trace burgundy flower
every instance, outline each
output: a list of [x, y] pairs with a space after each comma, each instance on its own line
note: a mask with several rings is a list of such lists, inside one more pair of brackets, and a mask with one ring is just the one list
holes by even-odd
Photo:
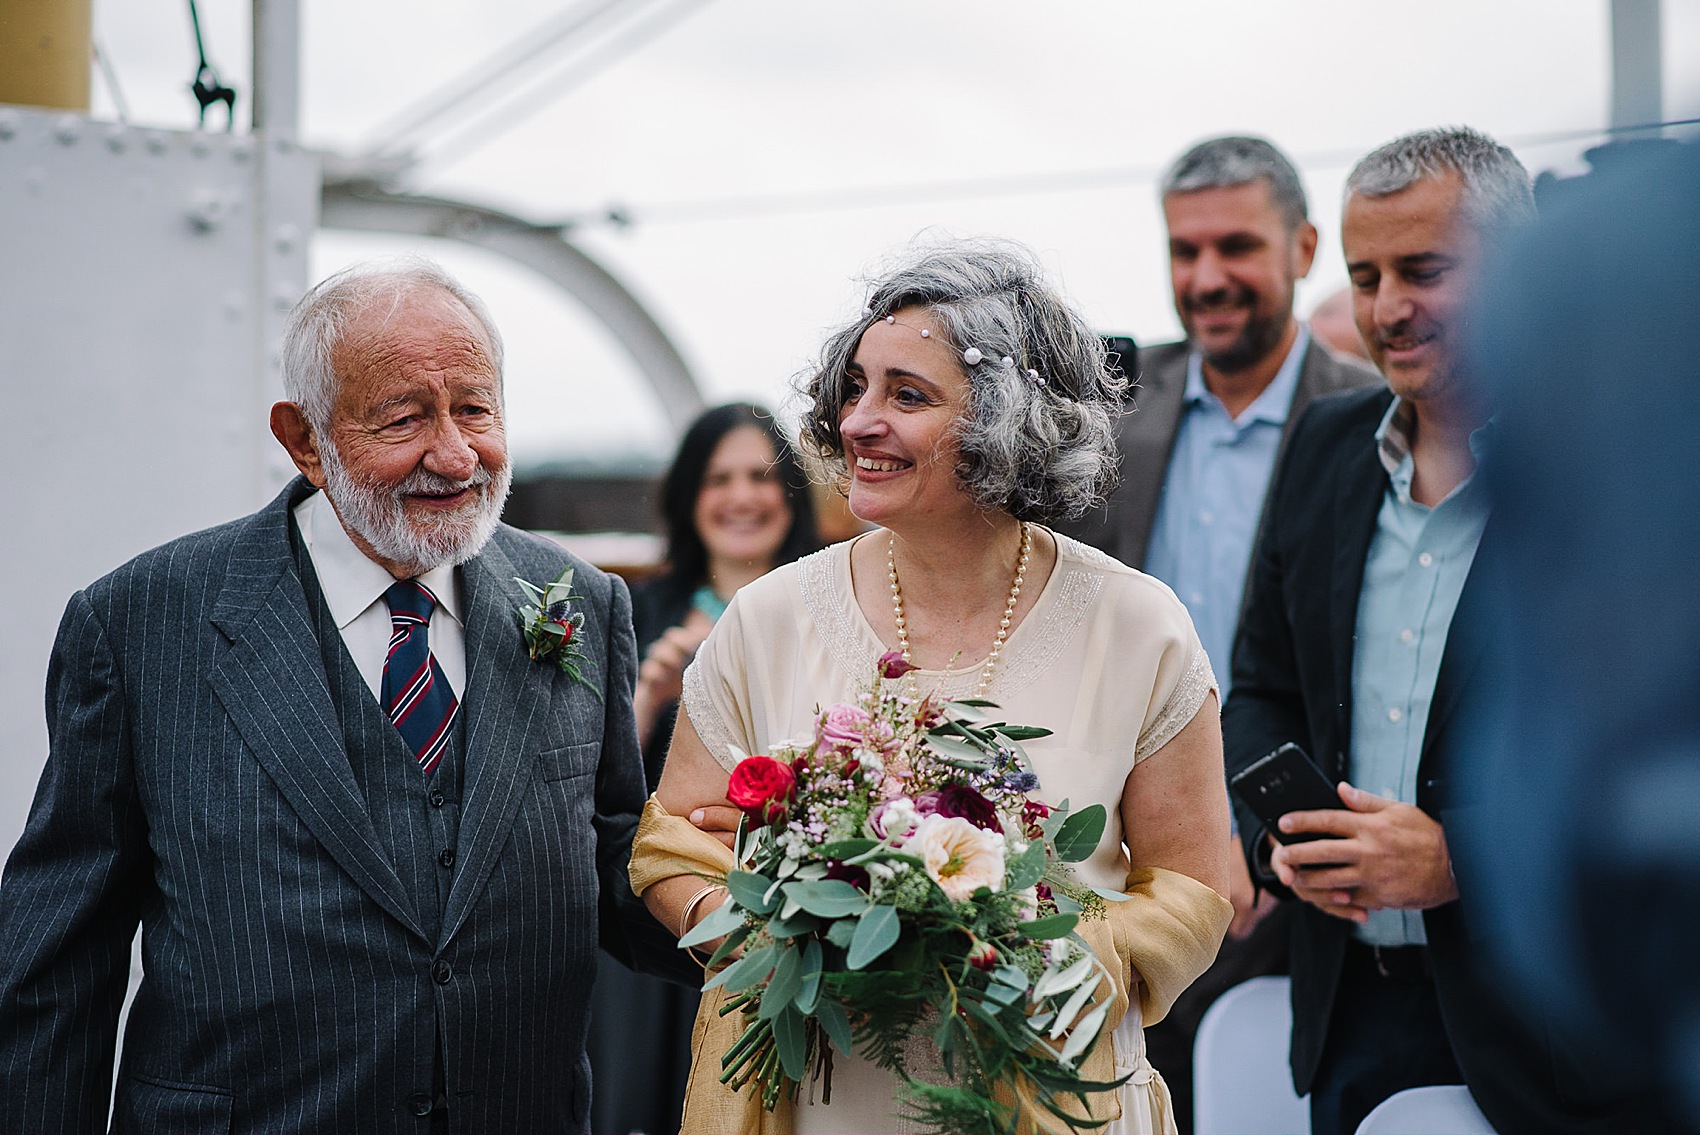
[[1051, 810], [1049, 806], [1037, 800], [1028, 800], [1023, 803], [1021, 811], [1021, 820], [1025, 833], [1030, 838], [1039, 838], [1042, 834], [1041, 821], [1049, 817]]
[[983, 830], [1001, 832], [1002, 828], [993, 805], [975, 789], [964, 785], [952, 785], [923, 795], [932, 798], [931, 807], [923, 806], [921, 797], [916, 799], [917, 808], [925, 814], [930, 811], [946, 817], [961, 817]]
[[829, 860], [825, 878], [847, 881], [856, 888], [865, 892], [870, 888], [870, 875], [865, 869], [858, 866], [848, 866], [838, 860]]
[[896, 679], [918, 668], [904, 658], [901, 651], [894, 650], [885, 652], [879, 660], [879, 671], [882, 677], [888, 679]]

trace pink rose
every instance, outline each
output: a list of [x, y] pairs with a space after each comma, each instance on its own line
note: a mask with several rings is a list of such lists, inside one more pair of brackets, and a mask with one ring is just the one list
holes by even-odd
[[971, 937], [971, 945], [966, 959], [970, 965], [983, 971], [988, 971], [994, 968], [998, 963], [999, 957], [998, 953], [991, 943]]
[[817, 742], [821, 747], [849, 750], [865, 744], [872, 719], [866, 711], [854, 706], [839, 704], [830, 707], [822, 714], [817, 724]]
[[729, 777], [727, 798], [754, 823], [770, 826], [786, 820], [796, 784], [795, 774], [787, 765], [766, 756], [750, 756], [739, 762]]

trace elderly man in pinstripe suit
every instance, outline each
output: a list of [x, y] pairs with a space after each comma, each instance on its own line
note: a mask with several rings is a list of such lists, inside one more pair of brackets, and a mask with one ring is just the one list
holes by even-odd
[[[583, 1047], [596, 944], [684, 977], [673, 941], [631, 896], [624, 871], [644, 785], [630, 703], [636, 662], [625, 586], [546, 542], [498, 525], [510, 475], [502, 422], [501, 343], [483, 305], [432, 264], [416, 261], [349, 271], [314, 288], [292, 315], [283, 353], [289, 400], [273, 407], [271, 426], [302, 475], [260, 513], [150, 551], [71, 598], [47, 678], [51, 750], [27, 827], [0, 884], [0, 1132], [98, 1132], [155, 1132], [582, 1132], [591, 1090]], [[582, 680], [528, 656], [516, 611], [527, 596], [517, 578], [542, 583], [574, 568], [575, 658]], [[116, 1024], [138, 923], [145, 974], [130, 1016], [112, 1102]]]

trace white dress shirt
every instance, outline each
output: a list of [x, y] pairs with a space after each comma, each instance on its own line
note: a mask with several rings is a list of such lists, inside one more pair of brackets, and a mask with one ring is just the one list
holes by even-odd
[[[357, 548], [322, 492], [314, 492], [292, 510], [325, 599], [350, 656], [375, 697], [381, 698], [382, 676], [392, 630], [391, 616], [383, 594], [397, 579]], [[460, 597], [454, 565], [442, 565], [415, 578], [438, 599], [428, 627], [430, 649], [457, 699], [462, 698], [466, 676], [465, 643]]]

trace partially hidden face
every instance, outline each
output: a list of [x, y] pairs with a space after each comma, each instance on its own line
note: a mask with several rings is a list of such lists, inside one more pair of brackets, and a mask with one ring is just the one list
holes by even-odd
[[959, 350], [945, 342], [930, 310], [911, 306], [893, 313], [891, 321], [877, 321], [864, 333], [848, 370], [850, 390], [840, 412], [839, 426], [850, 474], [848, 501], [851, 512], [861, 520], [888, 527], [957, 515], [974, 507], [955, 474], [960, 454], [956, 428], [968, 405], [968, 376]]
[[324, 469], [322, 485], [357, 545], [388, 569], [411, 575], [447, 563], [463, 563], [482, 547], [496, 527], [512, 479], [502, 418], [501, 382], [480, 325], [457, 299], [441, 291], [419, 290], [394, 299], [383, 297], [352, 317], [333, 351], [332, 364], [338, 379], [328, 445], [318, 446]]
[[1475, 227], [1464, 214], [1462, 180], [1451, 173], [1427, 177], [1396, 193], [1380, 197], [1353, 194], [1345, 201], [1342, 240], [1352, 288], [1354, 319], [1372, 359], [1396, 394], [1413, 399], [1444, 397], [1455, 390], [1466, 305], [1482, 259], [1482, 241]]
[[712, 562], [719, 560], [770, 566], [791, 527], [793, 517], [775, 464], [777, 456], [766, 432], [754, 426], [742, 426], [728, 432], [716, 446], [705, 469], [693, 512], [693, 522]]
[[1171, 278], [1176, 311], [1188, 336], [1211, 366], [1230, 374], [1263, 361], [1281, 342], [1292, 316], [1295, 282], [1309, 273], [1316, 246], [1316, 230], [1306, 221], [1290, 233], [1280, 212], [1271, 200], [1268, 180], [1261, 178], [1245, 184], [1172, 193], [1163, 199], [1169, 242]]

